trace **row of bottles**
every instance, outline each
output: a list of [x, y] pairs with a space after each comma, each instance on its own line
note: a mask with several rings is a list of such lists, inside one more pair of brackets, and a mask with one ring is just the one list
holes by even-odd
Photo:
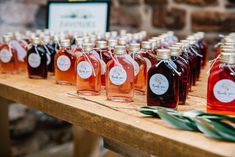
[[[7, 41], [13, 40], [19, 43], [21, 40], [27, 43], [25, 47], [26, 52], [25, 59], [29, 78], [39, 78], [46, 79], [49, 75], [55, 75], [55, 80], [57, 84], [65, 85], [76, 85], [78, 94], [89, 95], [99, 95], [102, 88], [106, 90], [107, 99], [112, 101], [127, 102], [133, 101], [134, 93], [141, 95], [147, 95], [147, 104], [151, 106], [160, 106], [172, 108], [177, 108], [178, 103], [184, 104], [190, 90], [199, 78], [200, 70], [204, 65], [204, 59], [207, 54], [207, 45], [204, 41], [204, 33], [200, 32], [190, 36], [179, 42], [173, 32], [168, 32], [157, 37], [147, 38], [146, 33], [142, 31], [138, 33], [132, 34], [122, 31], [118, 34], [116, 31], [108, 32], [103, 35], [97, 34], [91, 34], [81, 35], [76, 33], [72, 35], [70, 34], [51, 34], [46, 31], [36, 31], [36, 33], [25, 33], [29, 35], [21, 36], [20, 41], [13, 37]], [[0, 56], [4, 54], [1, 49]], [[18, 54], [16, 49], [16, 55]], [[16, 59], [17, 57], [11, 57]]]
[[216, 53], [216, 57], [211, 64], [209, 72], [210, 74], [208, 78], [207, 97], [207, 110], [208, 112], [224, 114], [235, 115], [235, 34], [233, 33], [232, 33], [227, 36], [226, 35], [220, 44], [219, 42]]

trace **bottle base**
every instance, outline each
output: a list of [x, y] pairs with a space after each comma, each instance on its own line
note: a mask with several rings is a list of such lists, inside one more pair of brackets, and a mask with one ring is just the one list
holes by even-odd
[[81, 95], [92, 96], [100, 95], [100, 92], [94, 91], [90, 91], [84, 90], [82, 91], [77, 91], [77, 94]]
[[133, 102], [133, 99], [132, 98], [122, 97], [108, 97], [108, 100], [115, 102], [124, 102], [122, 103], [129, 102]]
[[47, 79], [47, 77], [45, 77], [34, 75], [29, 76], [30, 79]]
[[136, 95], [146, 95], [146, 92], [144, 91], [139, 90], [135, 89], [134, 92]]
[[227, 109], [223, 107], [217, 107], [219, 106], [214, 107], [210, 107], [212, 106], [209, 104], [207, 104], [207, 111], [208, 113], [219, 114], [230, 115], [235, 116], [235, 109]]
[[56, 84], [63, 85], [74, 85], [76, 84], [66, 81], [56, 81]]

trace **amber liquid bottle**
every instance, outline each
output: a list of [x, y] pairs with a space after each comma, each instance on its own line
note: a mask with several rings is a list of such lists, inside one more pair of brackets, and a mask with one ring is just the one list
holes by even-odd
[[169, 60], [170, 60], [170, 50], [168, 49], [159, 49], [157, 53], [158, 60], [158, 64], [156, 64], [150, 68], [148, 72], [147, 97], [147, 105], [150, 106], [158, 106], [176, 109], [178, 104], [179, 98], [179, 82], [178, 75], [176, 72], [177, 70], [173, 68], [173, 64], [172, 66]]
[[55, 70], [54, 65], [54, 60], [56, 52], [56, 51], [50, 36], [44, 36], [43, 43], [44, 41], [44, 47], [47, 53], [47, 55], [48, 61], [47, 59], [48, 73], [49, 71], [51, 75], [54, 75]]
[[183, 61], [182, 61], [180, 57], [181, 53], [181, 52], [179, 47], [170, 47], [171, 59], [176, 65], [177, 66], [177, 70], [182, 74], [179, 77], [179, 104], [185, 104], [188, 92], [189, 82], [189, 80], [188, 82], [190, 76], [189, 73], [189, 69], [187, 64]]
[[103, 87], [104, 88], [105, 88], [106, 72], [106, 68], [107, 70], [106, 66], [109, 61], [112, 60], [112, 55], [111, 50], [110, 52], [107, 46], [107, 42], [105, 41], [97, 41], [96, 47], [95, 50], [99, 56], [101, 65], [101, 84]]
[[235, 115], [235, 54], [227, 53], [223, 53], [225, 54], [221, 54], [220, 61], [220, 66], [218, 70], [211, 73], [208, 79], [207, 102], [207, 111], [213, 113], [226, 114], [231, 115]]
[[91, 43], [84, 43], [83, 46], [84, 50], [83, 55], [77, 58], [77, 63], [76, 61], [77, 69], [77, 85], [76, 83], [77, 88], [77, 92], [78, 94], [87, 95], [99, 95], [101, 90], [101, 64], [99, 60], [93, 55], [91, 51], [92, 51], [93, 47]]
[[152, 48], [151, 45], [151, 43], [146, 41], [143, 41], [141, 47], [142, 45], [141, 51], [142, 55], [144, 58], [146, 62], [147, 67], [147, 71], [154, 65], [157, 63], [157, 58], [155, 54], [154, 56], [154, 54], [151, 48]]
[[12, 39], [11, 40], [11, 36], [7, 35], [4, 35], [3, 38], [3, 42], [0, 46], [0, 65], [1, 73], [8, 73], [13, 74], [18, 73], [18, 63], [17, 52], [15, 48], [12, 48], [10, 43]]
[[59, 84], [71, 85], [75, 85], [76, 81], [76, 58], [75, 54], [71, 52], [70, 45], [70, 40], [64, 39], [66, 40], [62, 40], [61, 45], [61, 49], [56, 53], [54, 62], [55, 70], [55, 75], [56, 83]]
[[47, 58], [46, 51], [41, 43], [41, 39], [37, 37], [34, 37], [32, 43], [33, 41], [32, 45], [33, 44], [31, 48], [28, 50], [27, 59], [28, 74], [29, 78], [36, 79], [46, 79], [47, 77], [47, 71], [48, 73], [47, 66]]
[[106, 91], [107, 99], [112, 101], [123, 102], [129, 102], [133, 101], [134, 91], [134, 68], [132, 63], [126, 59], [126, 47], [124, 46], [116, 46], [115, 48], [115, 52], [114, 59], [108, 62], [107, 66], [106, 79]]
[[116, 45], [117, 45], [117, 40], [110, 39], [109, 41], [108, 39], [108, 46], [109, 52], [110, 50], [112, 54], [114, 54], [114, 50]]
[[146, 94], [147, 80], [147, 67], [145, 59], [143, 57], [140, 52], [140, 44], [136, 43], [132, 43], [134, 44], [130, 44], [129, 50], [130, 48], [130, 54], [132, 58], [133, 56], [134, 63], [133, 61], [134, 69], [134, 85], [135, 93], [137, 94], [144, 95]]

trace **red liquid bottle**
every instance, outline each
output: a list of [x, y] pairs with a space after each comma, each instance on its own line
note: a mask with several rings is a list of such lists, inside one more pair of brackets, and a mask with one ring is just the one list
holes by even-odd
[[114, 50], [116, 45], [117, 45], [117, 40], [108, 40], [108, 46], [109, 52], [110, 50], [112, 54], [114, 54]]
[[55, 79], [57, 84], [73, 85], [76, 84], [76, 58], [75, 54], [71, 52], [70, 44], [70, 40], [64, 39], [66, 40], [62, 40], [61, 45], [61, 49], [56, 53], [54, 61], [55, 71]]
[[134, 44], [130, 44], [130, 54], [133, 59], [134, 59], [133, 63], [134, 67], [134, 88], [136, 93], [141, 95], [145, 95], [146, 94], [147, 80], [147, 67], [146, 62], [142, 55], [141, 56], [140, 48], [140, 44], [136, 43], [132, 43]]
[[41, 39], [37, 37], [34, 37], [32, 43], [33, 44], [31, 48], [28, 50], [27, 59], [28, 74], [29, 78], [36, 79], [46, 79], [47, 77], [47, 71], [48, 73], [47, 66], [47, 58], [46, 51], [41, 42]]
[[205, 33], [203, 32], [198, 32], [196, 36], [198, 37], [198, 43], [202, 52], [203, 57], [202, 60], [202, 67], [205, 67], [207, 62], [208, 54], [208, 44], [205, 40], [204, 37], [205, 39]]
[[189, 88], [189, 76], [190, 78], [189, 71], [189, 65], [180, 57], [181, 53], [180, 48], [178, 47], [170, 47], [171, 53], [171, 57], [172, 61], [176, 64], [177, 68], [177, 70], [182, 74], [179, 77], [179, 104], [185, 104]]
[[151, 48], [151, 43], [146, 41], [143, 41], [141, 47], [142, 45], [141, 51], [142, 55], [144, 58], [146, 62], [147, 67], [147, 71], [149, 70], [151, 66], [155, 65], [157, 63], [157, 59], [156, 54], [155, 56]]
[[82, 55], [83, 56], [78, 57], [77, 60], [77, 86], [76, 84], [78, 94], [87, 95], [99, 95], [101, 90], [101, 64], [99, 60], [93, 55], [91, 51], [92, 51], [93, 47], [91, 43], [84, 43], [83, 45], [84, 51]]
[[178, 74], [175, 72], [177, 71], [170, 62], [170, 50], [168, 49], [159, 49], [157, 53], [158, 63], [151, 67], [148, 72], [147, 97], [147, 105], [150, 106], [159, 106], [176, 109], [178, 104], [179, 98], [179, 81]]
[[208, 79], [207, 102], [207, 111], [213, 113], [226, 114], [231, 115], [235, 115], [235, 54], [231, 54], [227, 53], [228, 54], [221, 54], [220, 61], [221, 62], [220, 66], [218, 70], [211, 73]]
[[96, 47], [95, 50], [99, 56], [98, 58], [99, 58], [101, 65], [101, 84], [104, 88], [105, 87], [106, 73], [106, 65], [111, 59], [112, 61], [112, 54], [109, 50], [107, 46], [107, 42], [105, 41], [97, 41]]
[[18, 73], [18, 60], [17, 53], [16, 49], [12, 47], [10, 42], [11, 42], [12, 39], [10, 35], [4, 35], [3, 38], [3, 42], [0, 46], [0, 63], [1, 73], [9, 73], [13, 74]]
[[133, 101], [134, 91], [134, 69], [133, 65], [126, 57], [126, 50], [125, 46], [116, 46], [115, 48], [115, 52], [114, 59], [108, 62], [107, 66], [106, 79], [106, 91], [107, 99], [112, 101], [123, 102], [129, 102]]
[[83, 45], [82, 47], [83, 42], [83, 38], [75, 38], [75, 44], [71, 47], [72, 53], [73, 53], [78, 57], [80, 57], [82, 55], [83, 49]]

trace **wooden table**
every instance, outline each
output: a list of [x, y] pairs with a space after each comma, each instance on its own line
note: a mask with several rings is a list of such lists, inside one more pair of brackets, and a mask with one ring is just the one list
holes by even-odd
[[[0, 137], [0, 157], [7, 157], [9, 146], [9, 136], [7, 110], [7, 106], [11, 101], [21, 103], [33, 108], [47, 113], [60, 119], [67, 121], [75, 126], [79, 126], [75, 132], [75, 156], [80, 157], [87, 157], [83, 154], [88, 154], [91, 147], [97, 145], [97, 140], [99, 136], [104, 137], [106, 147], [124, 155], [136, 157], [141, 156], [148, 156], [152, 155], [165, 157], [170, 156], [184, 157], [188, 156], [193, 157], [230, 156], [235, 156], [235, 144], [233, 143], [219, 141], [205, 137], [204, 135], [200, 133], [178, 130], [169, 126], [160, 120], [147, 117], [135, 110], [142, 106], [146, 105], [146, 96], [135, 96], [133, 103], [116, 103], [107, 101], [104, 90], [101, 96], [85, 96], [90, 100], [94, 100], [95, 102], [88, 101], [79, 99], [75, 93], [75, 87], [71, 86], [64, 86], [55, 84], [54, 78], [50, 76], [48, 80], [36, 80], [28, 79], [26, 74], [12, 75], [2, 75], [0, 77]], [[201, 80], [193, 90], [187, 100], [187, 105], [179, 106], [179, 110], [189, 110], [194, 109], [201, 110], [205, 110], [206, 106], [206, 95], [207, 79], [206, 70], [203, 70]], [[105, 105], [98, 104], [99, 102]]]

